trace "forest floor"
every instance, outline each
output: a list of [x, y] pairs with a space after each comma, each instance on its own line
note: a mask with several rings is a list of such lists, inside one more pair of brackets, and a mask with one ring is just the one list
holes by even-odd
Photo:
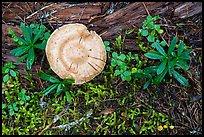
[[[87, 135], [96, 134], [138, 134], [147, 135], [151, 134], [158, 135], [189, 135], [202, 134], [202, 33], [202, 11], [190, 10], [184, 15], [179, 14], [165, 7], [173, 7], [178, 9], [180, 3], [172, 2], [159, 2], [152, 7], [152, 3], [114, 2], [92, 2], [88, 3], [66, 2], [57, 3], [49, 2], [2, 2], [2, 67], [9, 62], [13, 62], [15, 71], [19, 72], [20, 76], [12, 77], [6, 82], [2, 81], [2, 134], [43, 134], [47, 135], [66, 134], [83, 134]], [[10, 51], [16, 48], [12, 38], [8, 32], [11, 28], [17, 35], [22, 37], [22, 32], [19, 26], [21, 22], [28, 24], [32, 23], [45, 25], [49, 29], [51, 33], [60, 26], [70, 23], [83, 23], [91, 30], [93, 30], [101, 36], [103, 40], [110, 42], [106, 65], [102, 73], [89, 82], [81, 85], [74, 85], [69, 92], [72, 97], [71, 104], [67, 99], [64, 92], [55, 97], [53, 92], [46, 96], [41, 92], [52, 83], [46, 82], [38, 77], [38, 72], [41, 70], [57, 78], [59, 78], [50, 68], [44, 51], [37, 51], [35, 61], [30, 71], [26, 69], [26, 65], [25, 61], [17, 64], [18, 57], [13, 56]], [[184, 42], [187, 48], [192, 49], [190, 53], [191, 58], [189, 62], [190, 66], [187, 71], [181, 71], [182, 76], [188, 80], [189, 85], [185, 88], [173, 77], [168, 76], [158, 85], [151, 84], [147, 89], [143, 89], [144, 81], [138, 81], [136, 77], [129, 81], [123, 81], [120, 76], [116, 76], [111, 65], [112, 53], [114, 52], [127, 54], [129, 52], [140, 55], [142, 61], [141, 49], [137, 40], [139, 29], [146, 18], [148, 14], [154, 16], [159, 15], [159, 19], [158, 23], [164, 31], [163, 36], [169, 45], [175, 35]], [[22, 103], [19, 97], [19, 93], [22, 89], [26, 89], [26, 95], [31, 98]], [[191, 7], [196, 6], [200, 7], [199, 3], [189, 3], [185, 4]], [[138, 9], [141, 12], [140, 18], [136, 13]], [[119, 47], [115, 44], [119, 41], [119, 36], [121, 36]], [[157, 63], [148, 59], [148, 64]], [[131, 12], [125, 13], [125, 10], [132, 10]], [[133, 5], [139, 8], [134, 10]], [[154, 9], [159, 8], [160, 13]], [[164, 128], [160, 131], [159, 126]], [[2, 74], [2, 79], [6, 75]], [[12, 110], [15, 114], [10, 114]], [[134, 67], [136, 64], [130, 64]], [[144, 42], [149, 44], [145, 39]], [[166, 129], [164, 125], [168, 125]]]

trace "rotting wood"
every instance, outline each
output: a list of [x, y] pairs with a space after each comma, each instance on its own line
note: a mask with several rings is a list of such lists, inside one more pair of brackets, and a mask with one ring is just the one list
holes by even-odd
[[[65, 24], [79, 22], [89, 26], [93, 26], [89, 29], [95, 31], [100, 34], [103, 39], [109, 40], [113, 40], [117, 35], [122, 30], [126, 29], [134, 24], [137, 28], [141, 27], [143, 21], [146, 17], [148, 15], [146, 10], [147, 9], [152, 16], [159, 15], [162, 17], [170, 16], [176, 20], [180, 19], [184, 19], [200, 13], [202, 12], [202, 2], [145, 2], [144, 4], [141, 2], [135, 2], [128, 5], [127, 6], [116, 11], [111, 14], [104, 14], [109, 10], [111, 6], [111, 2], [98, 2], [94, 3], [81, 3], [78, 5], [73, 6], [69, 8], [65, 8], [61, 10], [58, 10], [64, 7], [68, 6], [73, 4], [63, 3], [55, 4], [49, 7], [44, 9], [43, 12], [47, 13], [52, 11], [57, 10], [59, 11], [52, 14], [48, 21], [46, 20], [42, 22], [44, 23], [48, 22], [56, 28], [58, 23], [59, 25]], [[10, 18], [14, 16], [7, 9], [5, 5], [11, 7], [14, 12], [18, 11], [21, 9], [18, 7], [15, 8], [14, 4], [9, 5], [4, 3], [3, 10], [4, 15], [2, 19], [6, 22], [14, 20]], [[42, 13], [39, 12], [37, 16], [34, 16], [27, 21], [31, 22], [42, 16]], [[25, 18], [31, 14], [25, 13], [21, 15], [22, 11], [18, 14], [21, 18]], [[133, 49], [130, 44], [135, 43], [133, 39], [132, 43], [130, 38], [127, 44], [127, 48]], [[31, 7], [29, 10], [35, 11], [33, 6], [28, 3]], [[44, 5], [49, 5], [52, 3], [48, 3]], [[146, 8], [143, 8], [145, 3]], [[18, 17], [13, 18], [18, 20]], [[43, 6], [39, 7], [43, 9]], [[7, 16], [9, 15], [9, 19]], [[83, 16], [82, 14], [83, 11]]]
[[[142, 3], [143, 2], [135, 2], [117, 11], [112, 14], [105, 17], [95, 22], [93, 22], [94, 27], [93, 29], [100, 33], [107, 31], [102, 37], [106, 39], [109, 38], [113, 38], [115, 34], [119, 31], [128, 27], [134, 24], [135, 24], [139, 27], [141, 26], [142, 22], [145, 18], [147, 15], [147, 13]], [[183, 2], [179, 3], [173, 2], [172, 3], [168, 2], [145, 2], [146, 7], [149, 11], [152, 16], [156, 15], [158, 14], [162, 16], [163, 15], [167, 12], [168, 13], [174, 13], [172, 14], [174, 18], [186, 18], [202, 12], [202, 4], [199, 2], [194, 3], [190, 2]], [[187, 7], [189, 7], [188, 14], [185, 12]]]

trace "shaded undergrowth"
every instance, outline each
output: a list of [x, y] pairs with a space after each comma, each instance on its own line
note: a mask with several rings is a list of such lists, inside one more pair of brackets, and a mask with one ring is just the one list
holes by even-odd
[[[9, 77], [7, 81], [2, 81], [2, 134], [19, 134], [17, 135], [30, 134], [59, 135], [63, 134], [83, 134], [87, 135], [116, 134], [124, 135], [137, 134], [157, 134], [155, 135], [166, 134], [170, 135], [177, 134], [202, 134], [202, 100], [200, 100], [201, 90], [201, 55], [201, 51], [197, 49], [199, 46], [192, 42], [190, 36], [183, 41], [189, 46], [193, 45], [193, 51], [189, 70], [184, 76], [189, 79], [189, 86], [185, 88], [181, 86], [175, 79], [168, 78], [162, 81], [160, 85], [151, 85], [146, 89], [142, 89], [146, 81], [133, 79], [126, 81], [121, 79], [120, 75], [115, 75], [114, 68], [110, 65], [112, 58], [111, 56], [114, 51], [120, 53], [128, 54], [129, 51], [123, 49], [126, 44], [123, 40], [119, 45], [116, 40], [110, 42], [110, 51], [108, 51], [108, 59], [105, 67], [101, 74], [91, 81], [82, 85], [73, 86], [69, 91], [72, 98], [72, 103], [68, 102], [64, 91], [59, 96], [55, 97], [54, 92], [44, 96], [42, 92], [44, 87], [47, 87], [48, 83], [35, 78], [25, 70], [26, 76], [19, 75]], [[130, 53], [139, 55], [140, 60], [144, 60], [144, 56], [138, 51], [146, 51], [145, 47], [150, 45], [141, 44], [142, 38], [140, 41], [136, 40], [134, 46], [140, 45], [137, 50]], [[138, 37], [139, 29], [135, 28], [129, 35], [125, 34], [120, 34], [121, 39]], [[185, 28], [183, 31], [179, 30], [179, 37], [182, 38], [184, 34], [189, 31], [185, 26], [178, 26], [180, 29]], [[177, 29], [171, 31], [168, 27], [164, 27], [165, 31], [174, 34]], [[51, 74], [56, 77], [56, 75], [42, 66], [42, 70]], [[44, 62], [45, 66], [49, 66], [46, 60]], [[148, 65], [150, 62], [140, 62], [142, 63]], [[39, 65], [40, 60], [35, 62]], [[133, 61], [131, 64], [138, 63]], [[163, 38], [168, 39], [166, 35]], [[161, 20], [160, 24], [164, 23]], [[197, 56], [194, 56], [194, 51]], [[16, 73], [19, 70], [15, 69]]]

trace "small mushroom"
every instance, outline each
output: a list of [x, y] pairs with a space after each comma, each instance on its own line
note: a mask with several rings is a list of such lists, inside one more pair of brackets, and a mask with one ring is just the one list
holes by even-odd
[[75, 80], [75, 84], [82, 84], [91, 80], [99, 74], [100, 74], [104, 67], [106, 62], [106, 52], [105, 47], [101, 38], [95, 31], [88, 31], [86, 26], [82, 24], [77, 23], [75, 24], [68, 24], [61, 27], [55, 30], [51, 35], [47, 42], [46, 49], [46, 55], [51, 68], [59, 77], [63, 79], [66, 78], [71, 78]]

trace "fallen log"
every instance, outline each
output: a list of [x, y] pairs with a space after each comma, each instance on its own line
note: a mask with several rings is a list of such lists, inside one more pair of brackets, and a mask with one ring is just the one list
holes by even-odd
[[[200, 13], [202, 12], [202, 3], [200, 2], [144, 2], [146, 3], [140, 2], [135, 2], [117, 11], [110, 15], [106, 16], [105, 17], [94, 22], [93, 23], [93, 29], [99, 33], [104, 35], [102, 37], [105, 39], [111, 39], [115, 37], [114, 34], [123, 29], [125, 29], [130, 26], [134, 24], [138, 27], [140, 27], [141, 26], [143, 21], [146, 17], [148, 15], [147, 10], [153, 16], [158, 15], [162, 16], [166, 16], [168, 14], [174, 18], [181, 19], [187, 18]], [[144, 4], [145, 4], [147, 9], [145, 9]]]

